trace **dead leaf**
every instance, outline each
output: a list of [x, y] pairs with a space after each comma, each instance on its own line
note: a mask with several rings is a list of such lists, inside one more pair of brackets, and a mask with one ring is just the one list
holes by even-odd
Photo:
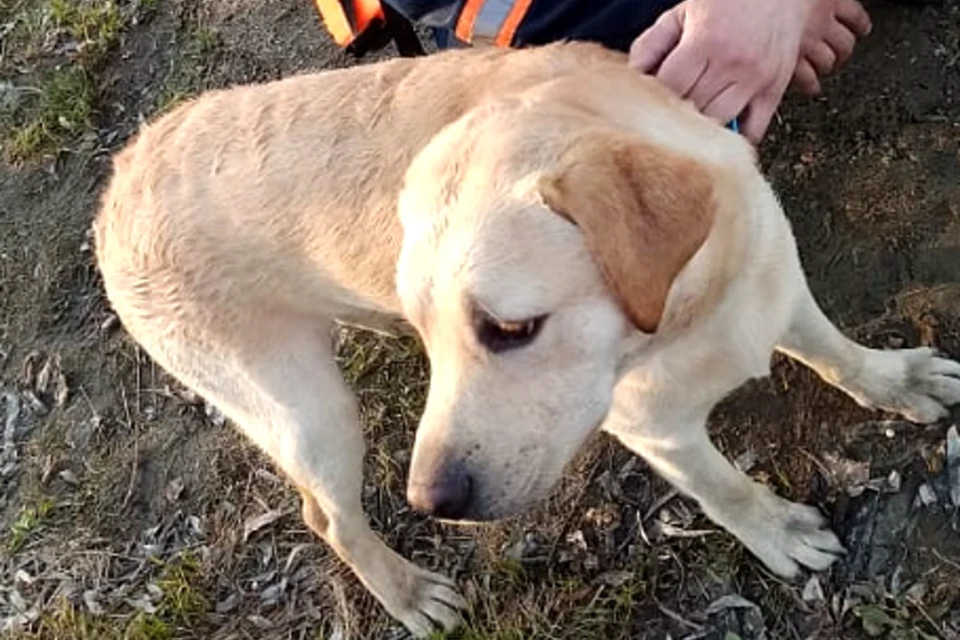
[[271, 607], [276, 605], [282, 598], [287, 586], [287, 582], [286, 578], [282, 578], [280, 581], [268, 587], [261, 592], [261, 602], [264, 606]]
[[60, 357], [57, 353], [51, 356], [41, 351], [36, 350], [29, 353], [25, 358], [21, 368], [21, 385], [28, 400], [43, 410], [49, 409], [50, 405], [59, 407], [65, 404], [69, 394], [66, 378], [62, 370]]
[[823, 455], [823, 469], [828, 475], [827, 480], [836, 487], [845, 491], [853, 497], [863, 492], [865, 485], [870, 481], [870, 463], [843, 458], [834, 454], [828, 453]]
[[814, 575], [807, 582], [802, 592], [802, 598], [804, 602], [811, 603], [817, 603], [825, 601], [825, 597], [822, 586], [818, 577]]
[[289, 575], [291, 571], [294, 567], [299, 556], [303, 551], [311, 545], [307, 543], [300, 543], [294, 547], [288, 555], [283, 571], [285, 574]]
[[138, 610], [148, 614], [152, 614], [156, 613], [157, 609], [148, 594], [144, 593], [139, 598], [130, 598], [126, 599], [126, 603]]
[[244, 524], [244, 528], [243, 541], [245, 542], [249, 539], [251, 535], [272, 524], [282, 517], [283, 513], [277, 510], [271, 510], [261, 514], [247, 519]]
[[608, 571], [599, 576], [600, 581], [609, 586], [617, 588], [629, 582], [633, 577], [633, 573], [628, 571]]
[[221, 614], [229, 613], [235, 610], [239, 605], [241, 601], [240, 595], [236, 593], [232, 593], [226, 598], [216, 603], [215, 608], [216, 613]]
[[960, 507], [960, 434], [956, 425], [952, 425], [947, 433], [946, 440], [946, 456], [945, 463], [947, 470], [947, 476], [949, 487], [949, 493], [954, 506]]
[[262, 616], [254, 614], [254, 615], [247, 616], [247, 620], [260, 630], [268, 630], [273, 628], [274, 624], [268, 619]]
[[99, 603], [97, 599], [97, 592], [94, 590], [86, 590], [83, 594], [83, 601], [90, 613], [94, 615], [101, 615], [104, 613], [104, 609]]

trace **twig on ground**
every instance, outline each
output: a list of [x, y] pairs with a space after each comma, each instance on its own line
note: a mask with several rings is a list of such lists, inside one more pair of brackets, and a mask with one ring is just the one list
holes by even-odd
[[134, 433], [133, 454], [133, 458], [128, 486], [124, 499], [121, 505], [121, 511], [126, 510], [133, 493], [138, 469], [139, 449], [139, 435], [135, 424], [132, 418], [128, 401], [126, 395], [125, 388], [121, 386], [121, 395], [128, 426]]
[[704, 627], [687, 619], [680, 614], [662, 604], [656, 596], [652, 596], [653, 601], [661, 612], [665, 615], [677, 622], [695, 631], [701, 631]]
[[921, 615], [929, 624], [936, 634], [942, 640], [948, 640], [942, 632], [940, 628], [923, 606], [919, 599], [908, 596], [906, 599]]
[[654, 502], [644, 515], [643, 520], [645, 521], [650, 519], [658, 511], [674, 499], [679, 496], [679, 491], [675, 489], [671, 489], [670, 491]]

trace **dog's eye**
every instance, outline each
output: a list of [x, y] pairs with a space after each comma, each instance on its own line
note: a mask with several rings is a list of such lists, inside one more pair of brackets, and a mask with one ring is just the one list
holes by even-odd
[[478, 314], [476, 325], [477, 340], [493, 353], [501, 353], [509, 350], [523, 347], [531, 343], [536, 338], [548, 316], [544, 315], [527, 320], [515, 322], [500, 321], [483, 314]]

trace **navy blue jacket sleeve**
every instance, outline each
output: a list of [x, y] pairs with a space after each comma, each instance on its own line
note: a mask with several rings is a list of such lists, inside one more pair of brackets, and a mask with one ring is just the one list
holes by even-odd
[[[511, 46], [544, 44], [559, 40], [582, 40], [598, 42], [612, 48], [626, 51], [634, 39], [654, 22], [661, 13], [677, 4], [680, 0], [532, 0], [510, 42]], [[409, 19], [439, 30], [454, 30], [466, 0], [386, 0], [399, 12]], [[509, 0], [486, 0], [481, 8], [473, 33], [475, 39], [494, 39], [501, 24], [514, 3]]]
[[453, 29], [464, 5], [465, 0], [389, 0], [385, 2], [408, 19], [433, 28]]

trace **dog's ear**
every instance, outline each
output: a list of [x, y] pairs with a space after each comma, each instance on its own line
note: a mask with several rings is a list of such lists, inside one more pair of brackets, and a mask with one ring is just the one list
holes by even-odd
[[673, 280], [707, 238], [714, 219], [713, 182], [708, 170], [696, 162], [618, 134], [604, 132], [575, 141], [555, 171], [541, 176], [538, 186], [544, 204], [579, 227], [607, 285], [633, 324], [643, 332], [654, 333], [659, 325]]

